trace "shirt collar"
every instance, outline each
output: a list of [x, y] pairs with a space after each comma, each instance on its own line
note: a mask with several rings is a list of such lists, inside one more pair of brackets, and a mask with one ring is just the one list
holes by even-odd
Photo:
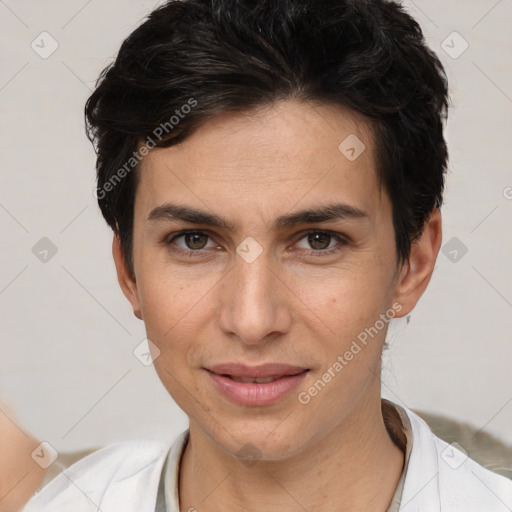
[[[390, 507], [387, 512], [412, 512], [423, 509], [427, 503], [429, 512], [435, 512], [440, 510], [440, 503], [438, 485], [438, 464], [437, 453], [432, 432], [424, 422], [418, 416], [408, 409], [382, 398], [383, 409], [390, 406], [397, 412], [401, 423], [398, 427], [405, 437], [402, 446], [405, 450], [405, 459], [403, 471]], [[189, 439], [190, 429], [186, 429], [172, 445], [163, 470], [162, 489], [165, 501], [165, 512], [179, 512], [179, 470], [183, 454]], [[387, 427], [393, 437], [392, 430], [397, 434], [396, 426], [388, 422]], [[397, 438], [395, 441], [399, 446], [402, 442]]]

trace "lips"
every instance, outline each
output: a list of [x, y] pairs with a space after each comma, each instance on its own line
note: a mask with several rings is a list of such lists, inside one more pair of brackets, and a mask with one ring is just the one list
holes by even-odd
[[309, 370], [307, 368], [278, 363], [270, 363], [253, 367], [241, 364], [231, 363], [227, 363], [210, 367], [206, 369], [216, 374], [227, 377], [239, 382], [260, 382], [258, 383], [270, 382], [282, 377], [295, 375]]
[[221, 364], [206, 369], [216, 390], [233, 403], [247, 407], [258, 407], [267, 406], [278, 402], [288, 396], [301, 383], [308, 372], [308, 368], [275, 363], [251, 367], [246, 365], [236, 364]]
[[229, 375], [223, 375], [237, 382], [246, 383], [259, 383], [259, 384], [272, 382], [280, 378], [281, 378], [281, 376], [269, 377], [262, 378], [242, 377], [236, 377]]

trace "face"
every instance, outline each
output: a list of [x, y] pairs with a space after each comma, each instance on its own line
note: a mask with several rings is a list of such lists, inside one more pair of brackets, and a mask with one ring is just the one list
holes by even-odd
[[[380, 396], [379, 363], [387, 326], [391, 318], [406, 315], [417, 301], [430, 277], [437, 239], [431, 236], [422, 252], [421, 241], [413, 248], [412, 260], [398, 267], [391, 204], [385, 191], [378, 186], [371, 133], [361, 118], [345, 108], [289, 101], [242, 114], [222, 114], [202, 126], [193, 136], [176, 146], [152, 151], [142, 163], [135, 203], [133, 241], [135, 283], [128, 276], [117, 238], [114, 242], [114, 254], [120, 283], [137, 316], [144, 320], [148, 338], [153, 343], [154, 367], [167, 390], [190, 419], [190, 426], [233, 455], [249, 442], [257, 446], [264, 460], [283, 459], [304, 450], [329, 433], [344, 427]], [[253, 382], [256, 376], [276, 379], [269, 383]], [[252, 382], [239, 382], [244, 375]]]

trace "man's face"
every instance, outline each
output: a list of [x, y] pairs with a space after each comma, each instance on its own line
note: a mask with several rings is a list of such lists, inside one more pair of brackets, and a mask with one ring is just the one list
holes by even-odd
[[[351, 429], [351, 420], [380, 398], [380, 355], [391, 311], [398, 312], [396, 291], [399, 278], [390, 200], [384, 190], [378, 187], [372, 139], [362, 120], [346, 109], [287, 101], [252, 113], [220, 115], [207, 123], [180, 145], [151, 152], [143, 162], [135, 201], [133, 251], [136, 282], [131, 302], [145, 321], [147, 336], [161, 351], [153, 362], [161, 381], [190, 419], [190, 426], [233, 454], [248, 442], [257, 446], [263, 458], [278, 459], [296, 454], [337, 429]], [[274, 362], [306, 370], [298, 377], [285, 377], [272, 384], [239, 383], [208, 371], [217, 366], [232, 363], [252, 368]], [[225, 221], [225, 226], [176, 219], [168, 205], [192, 208]], [[340, 204], [339, 216], [327, 221], [304, 217], [294, 224], [293, 213]], [[355, 135], [367, 148], [355, 159], [359, 146], [353, 151]], [[350, 136], [341, 150], [337, 147]]]

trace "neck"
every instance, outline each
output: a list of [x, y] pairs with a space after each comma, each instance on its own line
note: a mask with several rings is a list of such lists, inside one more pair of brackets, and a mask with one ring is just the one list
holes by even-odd
[[212, 512], [236, 510], [266, 511], [277, 508], [282, 512], [292, 512], [310, 510], [317, 512], [338, 511], [360, 511], [385, 512], [390, 504], [404, 466], [404, 454], [391, 439], [383, 419], [380, 396], [369, 404], [362, 404], [341, 424], [332, 429], [328, 434], [293, 457], [284, 460], [272, 461], [261, 460], [251, 467], [227, 454], [219, 455], [219, 448], [191, 421], [189, 441], [182, 458], [179, 483], [180, 510], [198, 510]]

